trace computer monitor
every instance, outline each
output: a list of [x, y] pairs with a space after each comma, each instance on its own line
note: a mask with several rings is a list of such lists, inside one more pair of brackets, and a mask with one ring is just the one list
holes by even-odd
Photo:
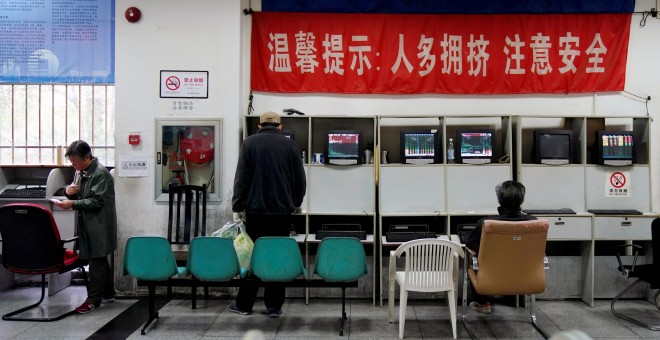
[[362, 144], [362, 133], [357, 130], [331, 130], [327, 132], [326, 139], [326, 147], [325, 160], [326, 164], [343, 165], [361, 164], [360, 152]]
[[555, 129], [551, 130], [534, 130], [534, 152], [535, 162], [539, 164], [543, 164], [560, 165], [573, 163], [573, 130], [562, 130]]
[[456, 137], [456, 148], [457, 152], [455, 157], [457, 163], [472, 164], [482, 164], [491, 163], [493, 159], [494, 153], [493, 149], [495, 134], [493, 130], [461, 129], [463, 130], [457, 130]]
[[632, 131], [624, 131], [603, 130], [599, 131], [596, 131], [595, 149], [596, 155], [596, 160], [598, 164], [617, 166], [623, 166], [630, 165], [636, 162], [636, 148], [634, 132]]
[[402, 163], [415, 164], [430, 164], [439, 162], [438, 139], [437, 129], [429, 129], [425, 130], [400, 130], [400, 150]]
[[288, 138], [292, 140], [295, 140], [295, 134], [293, 130], [282, 130], [279, 132]]

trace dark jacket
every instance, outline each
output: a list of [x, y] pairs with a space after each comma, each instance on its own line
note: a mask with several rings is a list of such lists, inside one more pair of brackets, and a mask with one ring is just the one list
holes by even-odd
[[115, 202], [114, 183], [113, 177], [105, 167], [95, 158], [90, 166], [84, 171], [79, 180], [79, 190], [77, 194], [67, 197], [73, 200], [73, 210], [77, 211], [77, 231], [80, 238], [78, 244], [79, 256], [84, 259], [98, 258], [111, 254], [117, 247], [117, 228]]
[[300, 152], [296, 143], [283, 135], [273, 126], [264, 126], [255, 134], [246, 138], [241, 147], [234, 182], [232, 204], [232, 211], [239, 212], [266, 214], [288, 214], [293, 213], [295, 208], [301, 205], [306, 192], [306, 179]]
[[470, 233], [466, 246], [472, 250], [477, 252], [479, 251], [482, 228], [485, 220], [493, 220], [516, 221], [536, 220], [537, 218], [531, 215], [523, 214], [520, 208], [516, 209], [509, 209], [502, 207], [498, 207], [499, 216], [491, 216], [483, 218], [479, 220], [475, 229]]

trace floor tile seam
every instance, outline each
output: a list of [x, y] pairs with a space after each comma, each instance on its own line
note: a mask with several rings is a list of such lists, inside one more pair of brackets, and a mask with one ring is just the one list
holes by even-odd
[[[416, 325], [420, 335], [420, 338], [424, 339], [424, 338], [421, 327], [418, 317], [416, 307], [414, 304], [406, 304], [411, 306], [413, 311], [414, 319]], [[403, 311], [404, 313], [407, 311]], [[401, 325], [398, 326], [401, 327]], [[398, 329], [397, 330], [398, 332]]]
[[[560, 331], [562, 331], [561, 327], [559, 326], [555, 320], [550, 317], [549, 316], [546, 312], [542, 310], [540, 306], [537, 303], [536, 308], [538, 312], [543, 314], [543, 316], [551, 322], [553, 326], [557, 328]], [[540, 327], [546, 332], [548, 332], [549, 331], [545, 328], [540, 326], [539, 314], [535, 312], [537, 324], [538, 322]], [[528, 316], [530, 324], [531, 322], [531, 316], [532, 315]]]
[[[25, 329], [19, 333], [14, 336], [14, 338], [17, 338], [29, 331], [33, 328], [37, 327], [38, 324], [39, 326], [39, 322], [33, 322], [33, 325]], [[3, 322], [13, 322], [11, 321], [7, 321], [3, 320]]]
[[217, 314], [212, 322], [208, 324], [208, 326], [202, 333], [202, 335], [200, 339], [204, 337], [211, 329], [216, 322], [220, 317], [225, 310], [219, 309]]
[[[350, 338], [351, 330], [351, 322], [352, 320], [351, 315], [352, 307], [353, 303], [349, 303], [346, 307], [346, 320], [344, 320], [344, 327], [343, 332], [344, 330], [344, 336], [346, 336]], [[343, 318], [343, 314], [339, 317]], [[341, 318], [340, 320], [340, 324], [342, 322]]]
[[277, 338], [280, 331], [281, 330], [284, 323], [284, 319], [287, 315], [289, 311], [289, 309], [291, 305], [290, 301], [287, 302], [285, 301], [286, 310], [285, 310], [283, 315], [280, 315], [279, 319], [279, 323], [277, 328], [275, 331], [274, 339], [275, 338]]

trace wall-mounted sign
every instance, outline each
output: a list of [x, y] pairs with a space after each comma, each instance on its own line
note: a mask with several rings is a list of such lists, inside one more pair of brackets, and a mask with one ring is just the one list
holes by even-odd
[[529, 15], [503, 14], [489, 15], [292, 13], [276, 12], [255, 12], [252, 16], [251, 71], [251, 90], [263, 92], [296, 93], [403, 94], [424, 94], [429, 93], [462, 94], [582, 93], [590, 92], [624, 91], [627, 56], [632, 14], [585, 14]]
[[630, 171], [615, 171], [606, 173], [606, 177], [605, 194], [606, 197], [631, 197], [630, 175]]
[[151, 167], [151, 160], [146, 156], [143, 155], [139, 156], [119, 156], [119, 164], [117, 168], [119, 177], [145, 177], [149, 176], [149, 170]]
[[160, 70], [160, 98], [208, 98], [208, 71], [178, 71]]
[[17, 1], [0, 1], [0, 83], [43, 83], [48, 84], [59, 83], [78, 84], [82, 83], [111, 84], [115, 82], [114, 68], [115, 60], [115, 0], [79, 0]]

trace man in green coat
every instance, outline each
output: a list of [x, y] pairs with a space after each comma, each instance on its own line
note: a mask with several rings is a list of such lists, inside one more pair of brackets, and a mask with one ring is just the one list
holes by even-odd
[[92, 311], [100, 307], [101, 303], [114, 301], [114, 276], [108, 260], [108, 255], [112, 254], [117, 246], [117, 229], [115, 203], [114, 181], [112, 176], [105, 167], [98, 162], [97, 158], [93, 157], [90, 146], [83, 140], [72, 142], [65, 154], [76, 171], [73, 183], [66, 188], [66, 194], [68, 199], [56, 204], [61, 208], [77, 210], [77, 228], [79, 256], [83, 259], [88, 259], [90, 279], [87, 298], [83, 304], [76, 308], [76, 312], [82, 314]]

